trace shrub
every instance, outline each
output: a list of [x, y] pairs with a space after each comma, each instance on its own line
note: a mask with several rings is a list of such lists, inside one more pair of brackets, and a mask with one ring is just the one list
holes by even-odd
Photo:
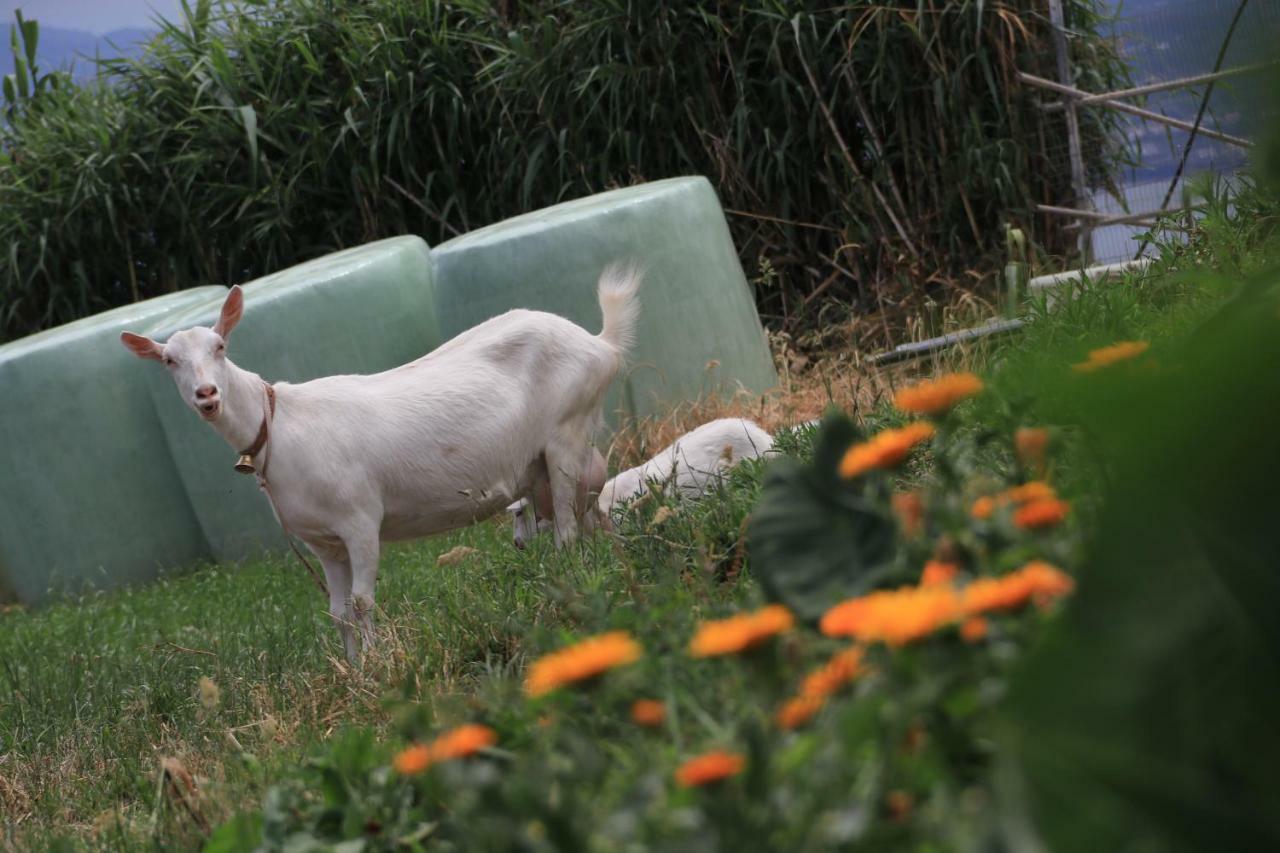
[[[1027, 212], [1032, 194], [1051, 195], [1070, 184], [1043, 142], [1061, 136], [1062, 115], [1042, 112], [1014, 84], [1015, 68], [1052, 76], [1053, 60], [1040, 1], [889, 4], [777, 0], [661, 2], [539, 0], [514, 4], [428, 0], [261, 0], [227, 7], [200, 0], [185, 21], [166, 23], [142, 59], [104, 62], [104, 84], [84, 89], [61, 87], [12, 106], [0, 134], [0, 341], [120, 304], [192, 285], [243, 281], [342, 247], [392, 235], [417, 232], [433, 243], [502, 218], [620, 185], [690, 173], [706, 174], [718, 189], [749, 272], [761, 271], [757, 302], [774, 324], [812, 325], [826, 299], [874, 309], [973, 281], [970, 273], [996, 270], [1003, 220]], [[1125, 76], [1103, 37], [1093, 0], [1066, 0], [1082, 86], [1103, 89]], [[1118, 156], [1106, 126], [1085, 122], [1097, 182]], [[1046, 245], [1055, 243], [1051, 224], [1044, 222]]]

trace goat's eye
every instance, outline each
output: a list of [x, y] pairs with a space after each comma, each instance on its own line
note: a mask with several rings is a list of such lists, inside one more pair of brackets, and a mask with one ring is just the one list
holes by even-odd
[[215, 355], [224, 355], [226, 350], [225, 344], [220, 343], [216, 346], [215, 351]]
[[168, 367], [172, 367], [176, 366], [176, 362], [174, 358], [166, 357], [164, 359], [164, 364]]

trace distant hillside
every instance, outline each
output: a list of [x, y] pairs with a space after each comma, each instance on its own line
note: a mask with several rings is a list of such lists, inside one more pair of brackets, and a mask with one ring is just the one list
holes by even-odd
[[[153, 31], [137, 28], [118, 29], [100, 36], [87, 31], [41, 26], [37, 54], [41, 72], [56, 69], [73, 69], [75, 79], [82, 82], [93, 78], [96, 72], [94, 57], [113, 58], [125, 55], [138, 55], [146, 41], [153, 35]], [[3, 47], [4, 57], [2, 62], [4, 73], [12, 71], [12, 59], [8, 51], [11, 24], [4, 33]]]

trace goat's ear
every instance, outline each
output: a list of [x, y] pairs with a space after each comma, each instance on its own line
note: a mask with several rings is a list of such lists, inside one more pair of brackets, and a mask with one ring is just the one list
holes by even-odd
[[123, 345], [140, 358], [159, 361], [163, 359], [162, 346], [150, 338], [125, 331], [120, 334]]
[[243, 311], [243, 294], [239, 285], [234, 285], [230, 290], [223, 304], [219, 318], [212, 329], [223, 338], [227, 339], [232, 331], [241, 319]]

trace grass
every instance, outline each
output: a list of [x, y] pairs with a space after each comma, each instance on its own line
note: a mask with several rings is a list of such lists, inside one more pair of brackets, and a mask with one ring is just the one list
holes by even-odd
[[[146, 587], [0, 616], [0, 845], [15, 849], [196, 848], [211, 828], [238, 814], [260, 814], [275, 845], [297, 830], [332, 838], [405, 823], [405, 791], [382, 769], [397, 746], [451, 724], [483, 719], [503, 734], [492, 763], [443, 768], [413, 790], [470, 820], [471, 845], [610, 849], [761, 841], [796, 850], [840, 846], [857, 840], [891, 849], [925, 836], [946, 849], [986, 840], [999, 789], [989, 768], [999, 764], [1000, 715], [1011, 674], [1056, 622], [1051, 613], [993, 620], [993, 638], [979, 655], [952, 637], [875, 659], [878, 672], [856, 687], [856, 698], [819, 717], [810, 735], [779, 738], [767, 728], [776, 699], [835, 644], [803, 630], [741, 666], [686, 657], [682, 648], [698, 622], [760, 605], [765, 598], [742, 538], [746, 518], [761, 505], [762, 469], [748, 465], [717, 493], [695, 505], [642, 501], [612, 540], [601, 537], [557, 553], [546, 540], [516, 552], [504, 525], [493, 522], [386, 552], [378, 588], [381, 644], [362, 670], [347, 667], [321, 598], [300, 566], [282, 558], [194, 571]], [[1059, 407], [1042, 381], [1094, 347], [1120, 339], [1181, 336], [1224, 303], [1267, 255], [1231, 241], [1215, 238], [1184, 250], [1168, 245], [1156, 275], [1125, 287], [1086, 287], [1050, 314], [1039, 305], [1028, 333], [985, 351], [956, 352], [935, 367], [982, 366], [990, 392], [967, 405], [953, 438], [973, 450], [957, 457], [973, 477], [955, 496], [961, 517], [967, 488], [1009, 466], [1008, 454], [987, 438], [993, 424], [1036, 423]], [[525, 702], [518, 685], [531, 657], [606, 628], [630, 630], [645, 642], [644, 661], [591, 693]], [[1070, 569], [1097, 517], [1091, 499], [1099, 468], [1079, 447], [1080, 432], [1065, 428], [1051, 478], [1077, 504], [1077, 517], [1056, 538], [992, 547], [992, 531], [961, 541], [976, 573], [998, 574], [1029, 555], [1051, 553]], [[865, 379], [809, 368], [810, 379], [793, 397], [753, 403], [764, 420], [811, 416], [825, 393], [859, 414], [868, 429], [897, 420], [882, 400], [902, 374]], [[678, 759], [711, 746], [741, 747], [761, 770], [716, 800], [669, 788], [665, 780]], [[624, 725], [625, 702], [638, 694], [665, 701], [671, 715], [659, 735]], [[630, 455], [656, 448], [671, 431], [721, 410], [710, 402], [633, 435]], [[906, 581], [935, 543], [897, 545], [893, 576]], [[939, 479], [938, 457], [925, 456], [903, 470], [895, 485], [927, 485]], [[1221, 226], [1255, 227], [1276, 217], [1237, 198]], [[170, 756], [192, 773], [197, 794], [185, 799], [161, 774], [161, 760]], [[813, 435], [808, 431], [782, 440], [788, 455], [809, 459]], [[477, 549], [460, 560], [439, 559], [459, 546]], [[506, 767], [501, 790], [484, 774]]]
[[[289, 559], [273, 558], [237, 567], [209, 568], [128, 592], [93, 596], [33, 613], [10, 613], [0, 623], [5, 688], [0, 701], [0, 752], [4, 753], [1, 795], [10, 833], [35, 826], [78, 833], [100, 829], [98, 818], [122, 808], [128, 819], [148, 820], [153, 811], [158, 756], [177, 755], [229, 808], [253, 801], [276, 777], [276, 769], [297, 762], [303, 749], [347, 723], [384, 719], [379, 685], [402, 682], [413, 696], [457, 692], [494, 668], [519, 665], [520, 637], [529, 624], [569, 620], [566, 607], [579, 596], [616, 587], [619, 567], [602, 541], [555, 561], [541, 546], [523, 554], [513, 549], [505, 526], [488, 524], [409, 547], [391, 548], [384, 557], [379, 588], [384, 645], [363, 672], [346, 667], [323, 600], [303, 570]], [[437, 557], [460, 543], [479, 549], [479, 554], [456, 565], [436, 565]], [[218, 706], [210, 712], [200, 704], [198, 682], [210, 677], [219, 688]], [[181, 832], [181, 819], [160, 824], [160, 832]], [[255, 762], [242, 761], [240, 746], [254, 753]]]
[[[386, 551], [378, 587], [381, 645], [362, 671], [348, 668], [321, 596], [300, 566], [286, 558], [271, 558], [239, 566], [206, 568], [134, 590], [95, 595], [32, 612], [11, 611], [0, 620], [0, 805], [7, 817], [5, 842], [18, 847], [41, 846], [65, 835], [110, 846], [158, 841], [185, 846], [197, 840], [188, 817], [156, 794], [160, 757], [177, 756], [197, 779], [210, 806], [204, 817], [216, 823], [237, 808], [254, 804], [310, 747], [357, 722], [386, 731], [390, 721], [383, 694], [418, 700], [463, 695], [490, 675], [521, 671], [529, 632], [572, 631], [604, 613], [635, 606], [644, 585], [607, 540], [597, 539], [560, 554], [542, 539], [524, 553], [513, 548], [508, 525], [494, 522]], [[651, 565], [697, 566], [699, 560], [733, 560], [733, 555], [673, 524], [672, 538], [640, 536], [634, 544]], [[746, 513], [747, 493], [709, 509], [719, 530], [736, 530]], [[718, 606], [753, 595], [745, 586], [722, 592], [709, 586], [697, 596]], [[218, 687], [216, 708], [202, 706], [199, 682], [206, 676]], [[478, 552], [452, 564], [438, 558], [461, 544]]]

